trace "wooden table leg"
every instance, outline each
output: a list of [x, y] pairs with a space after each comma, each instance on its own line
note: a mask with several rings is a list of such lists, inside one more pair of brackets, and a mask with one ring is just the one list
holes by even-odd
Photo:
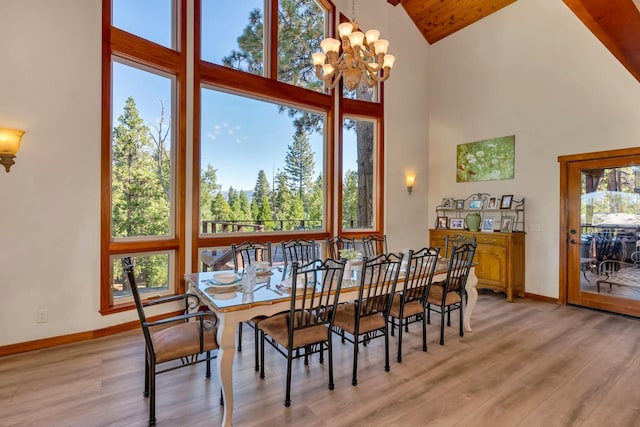
[[221, 383], [224, 406], [224, 414], [222, 422], [222, 427], [228, 427], [232, 425], [233, 407], [234, 402], [233, 397], [233, 383], [232, 379], [233, 361], [235, 353], [235, 333], [238, 321], [233, 319], [228, 314], [219, 316], [219, 321], [217, 337], [219, 346], [217, 361], [218, 363], [218, 373]]
[[476, 287], [478, 283], [478, 279], [475, 273], [475, 269], [476, 268], [472, 267], [469, 273], [465, 288], [468, 298], [467, 303], [465, 309], [463, 322], [465, 331], [472, 332], [471, 325], [471, 316], [476, 304], [478, 297], [478, 293]]

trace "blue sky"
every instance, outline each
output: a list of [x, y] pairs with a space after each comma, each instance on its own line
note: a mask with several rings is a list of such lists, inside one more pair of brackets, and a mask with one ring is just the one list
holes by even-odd
[[[273, 172], [283, 168], [287, 147], [291, 142], [295, 130], [287, 113], [279, 113], [276, 105], [206, 89], [202, 92], [201, 167], [211, 164], [217, 170], [218, 182], [226, 191], [231, 185], [236, 189], [250, 190], [254, 188], [258, 171], [263, 168], [271, 184]], [[240, 30], [246, 26], [250, 10], [263, 7], [263, 0], [237, 0], [233, 1], [203, 0], [203, 30], [202, 57], [211, 62], [219, 63], [221, 58], [238, 48], [236, 40]], [[157, 123], [160, 115], [160, 98], [164, 102], [166, 115], [168, 111], [171, 91], [171, 79], [154, 75], [117, 63], [114, 68], [113, 103], [114, 124], [121, 112], [127, 96], [133, 96], [141, 115], [147, 125]], [[170, 47], [171, 0], [113, 0], [113, 23], [118, 27]], [[355, 135], [345, 132], [345, 169], [355, 169]], [[321, 173], [323, 166], [323, 145], [322, 136], [317, 134], [309, 136], [315, 155], [316, 175]]]

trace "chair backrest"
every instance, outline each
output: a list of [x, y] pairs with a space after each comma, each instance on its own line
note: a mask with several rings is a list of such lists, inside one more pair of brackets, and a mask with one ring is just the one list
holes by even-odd
[[288, 266], [297, 261], [300, 264], [308, 264], [317, 259], [318, 260], [316, 244], [315, 240], [293, 239], [285, 242], [281, 242], [284, 264]]
[[272, 249], [271, 242], [261, 243], [253, 241], [245, 242], [239, 244], [232, 244], [231, 247], [233, 255], [234, 266], [234, 270], [237, 271], [254, 262], [261, 261], [267, 262], [272, 266]]
[[456, 235], [445, 235], [445, 244], [444, 251], [442, 255], [445, 258], [449, 258], [453, 247], [460, 246], [466, 243], [471, 243], [476, 246], [476, 237], [471, 235], [464, 235], [458, 234]]
[[400, 270], [403, 254], [389, 253], [391, 254], [383, 254], [371, 259], [364, 257], [357, 304], [359, 308], [357, 312], [360, 318], [380, 313], [387, 318], [395, 290]]
[[388, 253], [386, 235], [381, 235], [372, 234], [362, 237], [362, 243], [364, 251], [364, 256], [369, 258], [373, 258], [379, 256], [379, 255]]
[[141, 325], [145, 339], [146, 345], [149, 350], [153, 352], [153, 341], [152, 341], [149, 329], [146, 325], [147, 323], [146, 317], [135, 277], [134, 264], [131, 257], [123, 257], [121, 260], [122, 266], [127, 280], [128, 280], [135, 303]]
[[424, 302], [428, 296], [438, 259], [440, 249], [428, 247], [417, 251], [410, 250], [408, 254], [406, 275], [403, 293], [404, 302], [417, 301]]
[[476, 245], [472, 243], [467, 243], [460, 246], [454, 246], [451, 251], [448, 266], [447, 276], [445, 280], [443, 298], [446, 298], [446, 293], [454, 291], [457, 292], [461, 292], [465, 287], [469, 273], [473, 263], [473, 259], [476, 249]]
[[607, 260], [624, 260], [626, 257], [626, 245], [623, 245], [621, 240], [617, 235], [617, 231], [613, 230], [607, 230], [600, 232], [596, 232], [592, 234], [592, 249], [595, 253], [594, 254], [598, 262], [601, 262]]
[[326, 240], [327, 258], [334, 259], [336, 260], [341, 258], [340, 254], [340, 250], [345, 249], [355, 249], [355, 242], [353, 238], [349, 238], [341, 236], [335, 236], [327, 239]]
[[337, 261], [332, 259], [323, 260], [317, 259], [305, 264], [293, 261], [291, 281], [292, 279], [289, 319], [289, 343], [293, 342], [293, 330], [307, 328], [318, 325], [332, 324], [339, 296], [346, 260]]

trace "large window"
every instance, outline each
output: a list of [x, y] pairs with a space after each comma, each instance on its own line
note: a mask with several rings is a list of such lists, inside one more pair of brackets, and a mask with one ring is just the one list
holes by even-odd
[[[382, 232], [381, 143], [382, 104], [377, 102], [382, 89], [361, 88], [336, 104], [335, 96], [344, 97], [341, 88], [329, 92], [315, 76], [310, 57], [324, 37], [334, 34], [335, 18], [332, 4], [326, 0], [103, 0], [106, 13], [103, 60], [103, 96], [101, 312], [106, 313], [132, 308], [130, 290], [125, 288], [120, 265], [121, 256], [133, 256], [142, 291], [154, 295], [181, 291], [184, 272], [210, 268], [228, 268], [227, 255], [231, 244], [249, 240], [277, 242], [296, 237], [320, 240], [333, 235]], [[194, 1], [193, 22], [187, 22], [187, 1]], [[193, 52], [187, 52], [187, 29], [193, 30]], [[186, 80], [193, 81], [193, 90], [187, 90]], [[187, 162], [185, 153], [194, 153]], [[192, 233], [186, 236], [187, 222]]]
[[[258, 233], [274, 231], [314, 230], [325, 230], [324, 219], [324, 128], [325, 118], [324, 114], [204, 88], [201, 95], [200, 220], [202, 234], [238, 233]], [[313, 126], [296, 125], [294, 118], [304, 116]]]

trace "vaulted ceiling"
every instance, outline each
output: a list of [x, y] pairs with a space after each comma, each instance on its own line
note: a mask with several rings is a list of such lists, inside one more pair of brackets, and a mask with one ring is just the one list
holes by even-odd
[[[640, 0], [562, 0], [573, 12], [625, 67], [640, 83], [640, 12], [638, 8]], [[392, 5], [401, 5], [421, 32], [430, 45], [454, 33], [515, 2], [517, 0], [386, 0]]]

